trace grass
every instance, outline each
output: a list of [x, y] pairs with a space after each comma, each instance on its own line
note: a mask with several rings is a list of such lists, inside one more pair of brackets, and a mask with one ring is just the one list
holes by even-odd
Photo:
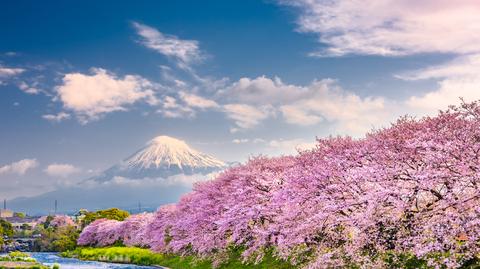
[[[105, 248], [78, 248], [73, 251], [64, 252], [62, 256], [77, 258], [84, 260], [89, 260], [109, 262], [120, 263], [126, 263], [140, 265], [155, 265], [167, 267], [174, 269], [208, 269], [213, 268], [211, 260], [202, 259], [192, 256], [182, 256], [167, 254], [155, 253], [147, 249], [131, 247], [107, 247]], [[241, 268], [264, 269], [274, 268], [281, 269], [285, 269], [296, 268], [286, 262], [275, 259], [270, 253], [266, 255], [262, 262], [258, 264], [242, 264], [239, 250], [233, 250], [228, 253], [228, 257], [225, 262], [217, 267], [220, 269], [243, 269]]]
[[[202, 259], [192, 256], [182, 256], [170, 254], [155, 253], [147, 249], [117, 246], [118, 247], [92, 248], [77, 248], [76, 250], [63, 253], [63, 256], [68, 257], [78, 258], [82, 260], [87, 260], [120, 263], [127, 263], [141, 265], [154, 265], [166, 267], [173, 269], [209, 269], [213, 268], [211, 260]], [[297, 268], [289, 263], [281, 260], [276, 259], [272, 256], [271, 252], [267, 252], [263, 260], [257, 264], [250, 263], [246, 264], [242, 263], [241, 254], [241, 249], [232, 249], [228, 252], [224, 263], [215, 268], [221, 269], [269, 269], [273, 268], [278, 269], [288, 269]], [[413, 254], [405, 254], [401, 255], [390, 252], [379, 258], [383, 259], [389, 264], [388, 268], [425, 269], [431, 269], [432, 267], [427, 265], [427, 261], [416, 258]], [[469, 269], [480, 268], [480, 263], [478, 257], [464, 263], [460, 268], [465, 269]], [[362, 267], [355, 265], [351, 265], [347, 267], [353, 269]], [[444, 257], [439, 254], [438, 258]]]
[[48, 269], [51, 268], [40, 264], [36, 262], [36, 260], [32, 258], [27, 254], [20, 252], [12, 252], [8, 254], [8, 255], [0, 257], [0, 269], [20, 268], [25, 269]]

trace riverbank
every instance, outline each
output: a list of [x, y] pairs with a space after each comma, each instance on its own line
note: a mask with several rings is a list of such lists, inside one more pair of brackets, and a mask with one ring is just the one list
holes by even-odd
[[[212, 261], [198, 258], [191, 256], [182, 256], [167, 254], [156, 253], [146, 249], [131, 247], [108, 247], [104, 248], [78, 248], [75, 250], [62, 253], [62, 256], [84, 260], [132, 264], [150, 266], [161, 266], [173, 269], [208, 269], [213, 268]], [[222, 269], [240, 269], [244, 268], [253, 269], [265, 269], [269, 268], [286, 269], [295, 268], [288, 263], [274, 259], [271, 255], [267, 255], [260, 264], [242, 264], [240, 255], [238, 251], [231, 251], [228, 256], [227, 261], [216, 268]]]
[[37, 262], [34, 258], [30, 257], [28, 254], [19, 252], [12, 252], [8, 254], [3, 256], [0, 256], [0, 269], [18, 269], [16, 268], [25, 269], [49, 269], [51, 268], [58, 269], [58, 266], [49, 267]]
[[50, 268], [37, 263], [29, 262], [20, 262], [4, 261], [0, 261], [0, 269], [45, 269], [50, 269]]

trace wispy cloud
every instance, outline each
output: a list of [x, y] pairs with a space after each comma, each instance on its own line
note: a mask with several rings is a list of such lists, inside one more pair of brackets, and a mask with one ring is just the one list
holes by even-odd
[[237, 144], [242, 144], [247, 143], [251, 140], [249, 139], [244, 138], [242, 139], [234, 139], [233, 138], [232, 143]]
[[[302, 126], [314, 125], [324, 121], [336, 126], [337, 132], [359, 134], [371, 129], [374, 125], [388, 122], [390, 114], [385, 109], [386, 99], [374, 96], [363, 98], [352, 92], [342, 89], [335, 80], [327, 79], [316, 81], [306, 86], [302, 86], [284, 83], [278, 78], [271, 79], [263, 76], [254, 79], [243, 78], [221, 93], [222, 97], [228, 100], [240, 100], [243, 104], [232, 107], [227, 107], [226, 112], [229, 117], [235, 120], [237, 125], [242, 128], [252, 128], [264, 120], [279, 113], [287, 123]], [[259, 108], [270, 108], [263, 110]]]
[[64, 112], [60, 112], [57, 114], [48, 114], [42, 115], [42, 119], [43, 118], [49, 121], [54, 122], [60, 122], [64, 120], [68, 119], [72, 116], [69, 114]]
[[157, 112], [163, 115], [164, 117], [169, 118], [191, 118], [195, 116], [195, 110], [189, 107], [190, 106], [185, 106], [177, 102], [177, 99], [171, 96], [165, 96], [162, 101], [161, 103], [161, 107]]
[[15, 68], [7, 67], [0, 65], [0, 85], [4, 83], [7, 79], [14, 77], [21, 74], [26, 71], [25, 69], [21, 68]]
[[204, 57], [199, 48], [199, 42], [195, 40], [184, 40], [177, 37], [178, 36], [164, 34], [152, 27], [136, 22], [131, 23], [141, 38], [140, 43], [145, 46], [176, 61], [179, 66], [183, 68], [187, 67], [193, 63], [201, 61]]
[[316, 144], [315, 140], [308, 141], [300, 138], [294, 139], [274, 139], [270, 140], [258, 138], [251, 139], [245, 138], [239, 138], [231, 140], [233, 144], [255, 144], [259, 147], [264, 149], [263, 151], [264, 153], [285, 154], [294, 154], [300, 151], [308, 150], [314, 148]]
[[18, 68], [10, 68], [8, 67], [0, 66], [0, 78], [5, 78], [15, 76], [20, 74], [26, 71], [24, 70], [26, 69]]
[[44, 172], [50, 176], [55, 177], [60, 177], [65, 178], [77, 173], [78, 173], [82, 170], [81, 169], [70, 164], [62, 164], [54, 163], [49, 165], [45, 168]]
[[24, 159], [19, 161], [8, 164], [0, 167], [0, 174], [14, 174], [23, 175], [29, 170], [34, 168], [38, 166], [38, 161], [35, 159]]
[[[266, 119], [271, 116], [274, 111], [270, 105], [266, 105], [261, 107], [257, 107], [246, 104], [240, 104], [227, 104], [223, 106], [223, 108], [228, 118], [232, 119], [239, 128], [246, 129], [252, 128], [258, 125], [262, 121]], [[239, 131], [235, 127], [232, 131]]]
[[312, 149], [315, 147], [316, 143], [315, 141], [306, 141], [302, 139], [279, 139], [277, 140], [272, 140], [268, 142], [268, 146], [275, 150], [285, 153], [295, 153], [299, 151], [302, 151]]
[[35, 95], [40, 93], [41, 92], [40, 89], [37, 88], [36, 85], [30, 85], [23, 81], [21, 81], [18, 85], [19, 89], [28, 94], [32, 94]]
[[201, 96], [185, 92], [184, 93], [183, 91], [179, 93], [180, 98], [190, 107], [198, 108], [203, 109], [217, 108], [220, 106], [214, 101]]
[[280, 3], [297, 7], [300, 13], [298, 21], [299, 31], [318, 34], [320, 43], [327, 44], [327, 48], [312, 54], [319, 56], [339, 56], [347, 54], [380, 55], [387, 55], [394, 56], [421, 53], [474, 53], [480, 51], [480, 36], [478, 32], [480, 25], [480, 5], [478, 1], [472, 0], [461, 0], [457, 1], [439, 0], [414, 1], [408, 0], [385, 0], [363, 1], [335, 0], [280, 0]]
[[12, 51], [7, 51], [9, 52], [5, 52], [4, 55], [7, 56], [11, 57], [18, 56], [19, 54], [19, 53]]
[[480, 99], [480, 74], [478, 70], [480, 70], [480, 54], [472, 54], [474, 55], [462, 56], [457, 58], [449, 62], [435, 66], [431, 66], [423, 69], [409, 71], [403, 74], [396, 75], [398, 78], [408, 80], [415, 80], [434, 79], [438, 80], [437, 88], [429, 91], [422, 95], [412, 96], [407, 100], [408, 110], [416, 110], [430, 114], [434, 113], [440, 108], [444, 109], [454, 103], [458, 103], [460, 98], [468, 102]]

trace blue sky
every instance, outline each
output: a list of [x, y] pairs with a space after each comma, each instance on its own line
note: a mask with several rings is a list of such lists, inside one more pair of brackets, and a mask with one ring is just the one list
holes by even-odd
[[0, 149], [0, 197], [29, 196], [73, 184], [106, 168], [129, 155], [155, 136], [168, 135], [183, 139], [195, 148], [227, 161], [245, 161], [249, 156], [261, 154], [274, 155], [294, 153], [296, 148], [310, 148], [316, 137], [341, 134], [359, 137], [369, 130], [387, 125], [400, 115], [431, 115], [464, 97], [467, 101], [479, 99], [480, 69], [480, 6], [474, 1], [462, 0], [454, 5], [448, 1], [371, 0], [367, 4], [353, 1], [256, 1], [83, 1], [79, 2], [51, 1], [44, 2], [18, 1], [1, 3], [0, 12]]

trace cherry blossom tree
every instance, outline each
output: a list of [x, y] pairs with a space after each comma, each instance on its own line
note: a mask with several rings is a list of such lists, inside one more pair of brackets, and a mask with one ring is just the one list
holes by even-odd
[[71, 217], [64, 215], [55, 215], [53, 216], [43, 216], [36, 221], [37, 225], [40, 224], [48, 226], [56, 227], [75, 226], [76, 226], [76, 224], [72, 219]]
[[275, 158], [257, 157], [244, 164], [227, 169], [215, 179], [197, 184], [191, 193], [185, 195], [177, 204], [160, 207], [156, 213], [132, 216], [124, 222], [97, 221], [83, 229], [78, 244], [105, 246], [121, 240], [128, 245], [150, 246], [154, 251], [190, 254], [218, 259], [231, 247], [242, 247], [244, 259], [256, 258], [259, 262], [266, 250], [273, 250], [278, 257], [305, 268], [323, 268], [356, 266], [366, 268], [400, 267], [406, 257], [424, 261], [433, 267], [458, 268], [477, 257], [480, 249], [480, 103], [474, 102], [450, 108], [433, 117], [418, 119], [403, 117], [389, 127], [371, 132], [361, 139], [346, 137], [331, 137], [318, 140], [316, 148], [296, 155]]
[[115, 220], [105, 219], [98, 219], [83, 229], [82, 233], [81, 233], [77, 242], [79, 245], [86, 246], [107, 246], [112, 245], [120, 241], [124, 238], [123, 222]]
[[123, 236], [122, 241], [125, 245], [130, 246], [138, 246], [142, 247], [149, 246], [149, 242], [150, 242], [149, 238], [147, 234], [147, 226], [153, 221], [154, 215], [153, 213], [142, 213], [140, 214], [132, 215], [125, 220], [122, 224], [120, 229]]

